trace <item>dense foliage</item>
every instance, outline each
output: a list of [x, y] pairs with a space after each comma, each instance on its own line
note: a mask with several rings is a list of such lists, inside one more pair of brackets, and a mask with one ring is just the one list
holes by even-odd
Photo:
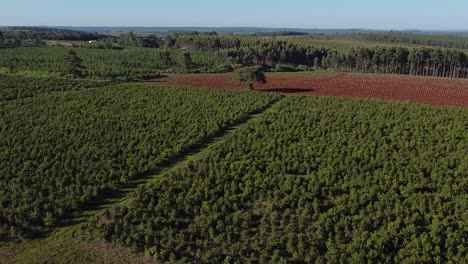
[[325, 98], [303, 97], [288, 97], [263, 116], [245, 126], [199, 157], [166, 173], [138, 191], [130, 205], [114, 207], [92, 222], [91, 226], [98, 229], [104, 238], [145, 252], [161, 262], [226, 263], [444, 263], [463, 263], [468, 255], [467, 213], [468, 209], [468, 110], [461, 109]]
[[9, 237], [25, 237], [52, 227], [90, 199], [98, 199], [102, 193], [114, 189], [131, 178], [167, 160], [197, 143], [217, 133], [220, 129], [277, 99], [279, 95], [253, 92], [247, 93], [229, 91], [197, 90], [169, 88], [156, 88], [150, 85], [133, 84], [104, 89], [88, 90], [84, 92], [66, 92], [0, 103], [0, 240]]
[[105, 35], [74, 30], [52, 28], [48, 27], [47, 28], [41, 27], [28, 27], [14, 26], [12, 27], [8, 27], [4, 29], [5, 38], [9, 38], [16, 39], [14, 38], [27, 39], [36, 39], [38, 38], [42, 40], [80, 40], [84, 41], [91, 40], [95, 40], [104, 37]]
[[90, 88], [96, 88], [110, 85], [110, 82], [106, 81], [92, 80], [80, 80], [78, 79], [72, 80], [64, 78], [56, 78], [48, 77], [50, 78], [34, 77], [26, 77], [14, 75], [6, 75], [0, 74], [0, 101], [11, 100], [36, 96], [36, 95], [45, 94], [56, 92], [79, 90]]
[[[57, 41], [73, 41], [73, 45], [80, 45], [88, 47], [115, 48], [113, 47], [142, 47], [157, 48], [164, 44], [164, 39], [153, 35], [146, 35], [138, 36], [130, 32], [119, 36], [109, 35], [105, 35], [97, 33], [92, 33], [70, 30], [47, 28], [23, 27], [14, 27], [2, 32], [0, 30], [0, 47], [35, 47], [46, 46], [48, 41], [54, 40]], [[89, 42], [91, 40], [94, 45], [82, 45]]]
[[265, 39], [252, 37], [220, 36], [185, 36], [177, 38], [178, 45], [197, 50], [215, 52], [220, 59], [228, 61], [232, 64], [274, 66], [278, 64], [288, 64], [313, 66], [317, 68], [327, 68], [345, 71], [356, 71], [370, 73], [401, 74], [424, 76], [459, 78], [468, 78], [468, 56], [464, 50], [420, 47], [405, 47], [401, 46], [391, 47], [384, 46], [366, 47], [356, 47], [350, 50], [342, 50], [319, 48], [308, 45], [286, 40]]
[[267, 81], [265, 73], [258, 67], [249, 67], [245, 68], [241, 68], [234, 71], [231, 77], [234, 82], [239, 83], [244, 83], [249, 91], [254, 89], [254, 84], [265, 84]]
[[[138, 48], [131, 48], [123, 50], [108, 50], [80, 48], [74, 48], [74, 50], [83, 61], [83, 65], [86, 69], [82, 71], [86, 77], [101, 78], [134, 77], [142, 78], [157, 75], [162, 69], [173, 69], [175, 72], [183, 67], [184, 57], [184, 52], [176, 49], [160, 49]], [[0, 67], [8, 67], [10, 61], [14, 59], [18, 60], [16, 67], [18, 71], [25, 70], [44, 71], [49, 72], [62, 73], [68, 64], [65, 58], [69, 50], [61, 47], [44, 47], [40, 48], [26, 48], [0, 49]], [[194, 68], [204, 71], [215, 68], [219, 62], [214, 56], [210, 56], [203, 52], [191, 51], [190, 55]], [[161, 58], [167, 58], [165, 61]]]

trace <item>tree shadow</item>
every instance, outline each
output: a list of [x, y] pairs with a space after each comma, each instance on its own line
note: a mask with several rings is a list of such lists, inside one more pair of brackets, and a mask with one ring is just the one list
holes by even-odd
[[263, 89], [260, 91], [267, 92], [276, 92], [286, 94], [306, 93], [310, 93], [314, 91], [314, 89], [306, 88], [266, 88], [268, 89]]
[[168, 83], [168, 80], [167, 82], [166, 78], [163, 77], [163, 78], [152, 79], [146, 80], [146, 82], [155, 83]]

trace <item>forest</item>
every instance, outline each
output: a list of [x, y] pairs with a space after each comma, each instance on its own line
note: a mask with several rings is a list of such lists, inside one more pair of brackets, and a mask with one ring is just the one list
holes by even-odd
[[14, 27], [0, 32], [0, 48], [35, 47], [47, 46], [47, 41], [55, 40], [64, 41], [74, 41], [73, 45], [79, 46], [80, 42], [83, 47], [85, 42], [92, 41], [99, 41], [103, 43], [103, 45], [94, 45], [90, 47], [107, 48], [138, 47], [145, 47], [158, 48], [163, 41], [163, 39], [151, 34], [143, 36], [137, 36], [131, 32], [117, 36], [113, 35], [107, 35], [96, 33], [92, 33], [70, 30], [41, 28], [19, 27]]
[[252, 121], [194, 160], [189, 161], [152, 180], [150, 184], [140, 187], [128, 203], [114, 206], [89, 222], [89, 231], [99, 230], [99, 235], [109, 241], [132, 248], [153, 257], [157, 263], [463, 263], [468, 253], [466, 226], [468, 207], [467, 199], [468, 151], [468, 111], [463, 109], [332, 98], [290, 96], [285, 98], [259, 119]]
[[402, 74], [420, 76], [427, 76], [457, 78], [468, 78], [468, 57], [465, 51], [457, 49], [448, 49], [421, 47], [384, 46], [366, 47], [355, 47], [349, 51], [314, 47], [304, 44], [292, 42], [287, 40], [263, 39], [253, 37], [209, 36], [180, 36], [177, 40], [177, 45], [201, 51], [212, 51], [224, 60], [245, 65], [257, 65], [271, 67], [278, 64], [305, 65], [325, 69], [333, 69], [347, 72], [352, 71], [367, 73]]
[[165, 89], [143, 84], [124, 84], [117, 87], [55, 93], [44, 96], [0, 102], [0, 177], [0, 241], [7, 239], [25, 239], [52, 229], [89, 201], [98, 200], [130, 179], [166, 161], [195, 144], [215, 134], [225, 127], [277, 99], [281, 95], [256, 92], [195, 90], [171, 88]]

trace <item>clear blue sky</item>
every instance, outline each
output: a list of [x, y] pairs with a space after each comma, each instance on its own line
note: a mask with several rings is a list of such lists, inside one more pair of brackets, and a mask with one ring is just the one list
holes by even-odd
[[35, 25], [66, 26], [220, 26], [296, 27], [303, 28], [355, 28], [390, 29], [468, 29], [468, 0], [327, 0], [208, 0], [24, 0], [0, 0], [0, 25]]

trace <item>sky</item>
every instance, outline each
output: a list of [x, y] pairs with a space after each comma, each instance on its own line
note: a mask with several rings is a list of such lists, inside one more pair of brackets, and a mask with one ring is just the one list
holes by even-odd
[[468, 30], [468, 0], [462, 0], [341, 0], [188, 0], [39, 0], [0, 0], [0, 25], [9, 26], [147, 26], [163, 27], [168, 26], [176, 26], [251, 27], [314, 28], [346, 28], [389, 29]]

